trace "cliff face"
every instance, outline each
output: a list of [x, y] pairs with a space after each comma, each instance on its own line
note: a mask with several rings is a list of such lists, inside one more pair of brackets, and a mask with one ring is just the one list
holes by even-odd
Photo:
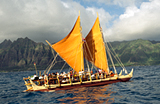
[[[4, 70], [9, 71], [16, 69], [21, 70], [27, 70], [32, 68], [34, 71], [34, 62], [35, 62], [38, 68], [41, 69], [46, 69], [46, 68], [52, 61], [55, 55], [55, 52], [51, 49], [49, 45], [46, 45], [42, 43], [37, 43], [27, 38], [20, 38], [15, 41], [11, 42], [10, 40], [4, 40], [0, 45], [0, 70]], [[115, 42], [111, 42], [113, 49], [124, 64], [125, 65], [155, 65], [160, 64], [160, 42], [156, 41], [151, 41], [139, 39], [137, 40], [129, 41]], [[64, 62], [59, 62], [61, 63], [57, 63], [56, 66], [57, 67], [61, 68], [63, 66]], [[59, 57], [58, 56], [56, 60], [58, 61], [63, 60]], [[114, 63], [116, 63], [116, 62], [113, 56]], [[110, 61], [109, 64], [111, 64]]]
[[13, 42], [9, 41], [11, 40], [6, 40], [1, 43], [0, 46], [0, 68], [7, 67], [13, 67], [17, 66], [19, 67], [23, 67], [31, 65], [33, 65], [34, 61], [37, 65], [48, 65], [51, 60], [52, 60], [53, 56], [52, 52], [53, 52], [49, 46], [42, 43], [36, 43], [33, 41], [27, 38], [23, 39], [24, 38], [20, 38]]

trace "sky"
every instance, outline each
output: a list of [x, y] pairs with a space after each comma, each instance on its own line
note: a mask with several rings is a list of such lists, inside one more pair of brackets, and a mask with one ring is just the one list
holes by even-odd
[[133, 40], [138, 39], [153, 40], [160, 41], [160, 0], [0, 0], [0, 42], [2, 42], [6, 39], [10, 39], [12, 42], [18, 38], [23, 38], [27, 37], [37, 42], [44, 42], [45, 44], [45, 39], [52, 43], [56, 42], [64, 38], [70, 32], [74, 25], [78, 16], [80, 11], [81, 24], [83, 37], [85, 37], [88, 33], [92, 27], [95, 21], [97, 16], [97, 11], [99, 16], [101, 26], [103, 30], [103, 34], [106, 41], [114, 41]]

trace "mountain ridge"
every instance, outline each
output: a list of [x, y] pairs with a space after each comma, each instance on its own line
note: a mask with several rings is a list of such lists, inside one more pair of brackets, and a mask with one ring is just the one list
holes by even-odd
[[[1, 43], [0, 44], [0, 70], [11, 70], [9, 71], [16, 70], [34, 70], [33, 62], [34, 63], [35, 62], [36, 63], [38, 68], [40, 69], [44, 69], [50, 64], [54, 57], [55, 53], [52, 48], [48, 45], [43, 44], [45, 43], [37, 43], [30, 39], [26, 37], [27, 38], [19, 38], [16, 40], [12, 42], [11, 40], [6, 40], [6, 39]], [[135, 40], [129, 41], [124, 41], [118, 42], [120, 41], [110, 42], [111, 46], [112, 44], [113, 49], [124, 64], [125, 66], [136, 65], [156, 65], [160, 63], [160, 42], [158, 41], [151, 41], [139, 39]], [[59, 67], [63, 65], [64, 63], [63, 61], [62, 63], [58, 63], [56, 67]], [[61, 60], [63, 60], [59, 57], [56, 59]], [[117, 67], [118, 65], [115, 61], [115, 59], [113, 59], [116, 64]], [[109, 65], [111, 64], [109, 61]]]
[[[132, 65], [133, 62], [133, 65], [152, 65], [156, 64], [155, 65], [160, 63], [160, 42], [154, 43], [154, 45], [151, 41], [139, 39], [137, 40], [129, 41], [125, 42], [125, 45], [123, 42], [120, 44], [112, 46], [114, 47], [114, 49], [124, 64], [125, 62], [126, 66], [128, 64]], [[113, 44], [115, 44], [114, 42]]]

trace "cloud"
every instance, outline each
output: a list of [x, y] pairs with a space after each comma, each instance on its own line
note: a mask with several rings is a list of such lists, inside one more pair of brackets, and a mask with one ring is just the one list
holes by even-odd
[[[119, 18], [115, 20], [115, 15], [110, 15], [105, 8], [106, 7], [95, 6], [95, 1], [93, 1], [93, 5], [83, 5], [87, 2], [91, 2], [89, 0], [83, 3], [72, 0], [19, 0], [21, 1], [13, 0], [1, 0], [0, 3], [0, 43], [5, 39], [11, 39], [12, 41], [20, 37], [28, 37], [33, 40], [39, 42], [45, 42], [46, 39], [52, 42], [56, 42], [65, 37], [69, 33], [73, 26], [79, 14], [78, 14], [80, 9], [82, 32], [83, 36], [87, 35], [94, 23], [97, 15], [96, 12], [98, 12], [101, 25], [103, 29], [104, 35], [110, 38], [105, 38], [112, 41], [117, 40], [130, 40], [139, 38], [146, 39], [152, 39], [159, 40], [158, 35], [160, 34], [159, 29], [160, 31], [160, 23], [159, 25], [160, 19], [160, 0], [150, 0], [150, 2], [143, 2], [140, 6], [136, 6], [137, 1], [133, 0], [125, 2], [123, 2], [127, 0], [114, 0], [112, 1], [108, 0], [106, 1], [102, 0], [98, 0], [99, 3], [103, 3], [106, 5], [115, 5], [122, 6], [126, 8], [124, 13], [118, 16]], [[110, 23], [114, 20], [112, 27], [110, 27]]]
[[[1, 1], [0, 6], [1, 15], [0, 16], [0, 35], [1, 39], [11, 39], [13, 40], [19, 37], [28, 37], [37, 41], [41, 41], [46, 39], [47, 36], [51, 38], [52, 37], [53, 39], [58, 37], [57, 35], [64, 32], [65, 31], [61, 32], [60, 31], [58, 27], [60, 27], [65, 30], [66, 30], [66, 27], [61, 24], [69, 24], [63, 19], [63, 15], [66, 15], [67, 11], [64, 12], [65, 9], [61, 2], [57, 1], [59, 0], [54, 0], [54, 2], [50, 0], [26, 0], [16, 2], [16, 0], [10, 0], [9, 2], [6, 0], [5, 1]], [[69, 19], [69, 17], [66, 17], [66, 19]], [[73, 18], [73, 16], [69, 16], [72, 18]]]
[[[77, 14], [75, 9], [75, 11], [71, 11], [71, 10], [66, 8], [62, 2], [58, 0], [32, 0], [23, 0], [16, 2], [16, 0], [9, 0], [11, 1], [3, 0], [5, 1], [1, 1], [0, 6], [0, 33], [1, 41], [7, 38], [8, 39], [14, 40], [19, 37], [28, 37], [34, 40], [39, 41], [43, 41], [46, 39], [50, 39], [48, 40], [54, 39], [51, 41], [55, 41], [63, 37], [64, 33], [66, 35], [72, 27], [78, 15], [78, 11]], [[81, 5], [79, 5], [75, 3], [75, 5], [79, 6]]]
[[105, 37], [107, 40], [116, 41], [128, 40], [139, 39], [139, 38], [144, 39], [156, 40], [160, 40], [160, 36], [159, 38], [160, 32], [160, 12], [160, 1], [158, 0], [152, 0], [149, 2], [143, 2], [140, 7], [140, 8], [135, 7], [137, 6], [133, 6], [127, 7], [125, 13], [120, 15], [118, 20], [115, 21], [113, 27], [110, 28], [105, 31], [104, 33], [106, 37]]
[[[96, 8], [92, 7], [91, 9], [91, 7], [87, 7], [86, 9], [89, 13], [90, 11], [94, 16], [94, 17], [98, 16], [97, 15], [97, 12], [100, 20], [101, 25], [103, 28], [104, 31], [109, 24], [109, 21], [112, 20], [113, 16], [112, 16], [107, 12], [103, 9], [101, 8]], [[95, 18], [94, 19], [93, 21], [92, 19], [93, 23], [95, 22]]]
[[57, 0], [22, 0], [18, 1], [14, 0], [7, 1], [9, 0], [1, 0], [0, 3], [0, 42], [1, 42], [5, 39], [11, 39], [12, 41], [20, 37], [28, 37], [33, 40], [36, 41], [41, 42], [45, 42], [46, 39], [50, 41], [51, 42], [56, 42], [65, 37], [70, 31], [74, 25], [75, 22], [78, 16], [79, 10], [81, 11], [81, 18], [82, 32], [85, 37], [87, 33], [88, 33], [92, 26], [96, 18], [96, 14], [93, 12], [98, 11], [100, 17], [104, 22], [103, 21], [104, 26], [108, 24], [108, 21], [111, 17], [104, 9], [100, 8], [101, 9], [94, 7], [88, 7], [86, 8], [79, 3], [71, 0], [61, 0], [63, 1]]

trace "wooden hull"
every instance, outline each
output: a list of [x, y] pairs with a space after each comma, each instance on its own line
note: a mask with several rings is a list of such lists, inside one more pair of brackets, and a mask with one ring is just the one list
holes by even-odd
[[130, 80], [130, 78], [125, 78], [127, 79], [121, 79], [123, 80], [119, 79], [115, 80], [103, 81], [91, 82], [78, 84], [74, 85], [62, 86], [55, 88], [51, 89], [53, 88], [47, 90], [66, 90], [70, 89], [83, 87], [87, 87], [100, 86], [114, 83], [119, 82], [125, 82]]
[[[132, 77], [133, 73], [133, 69], [130, 73], [131, 74], [126, 75], [122, 75], [116, 76], [116, 75], [113, 77], [102, 79], [95, 80], [89, 81], [85, 81], [72, 83], [62, 84], [58, 85], [60, 84], [45, 85], [39, 86], [35, 84], [32, 80], [30, 80], [31, 84], [32, 85], [25, 85], [27, 86], [27, 90], [24, 91], [37, 91], [48, 92], [52, 92], [58, 90], [66, 90], [76, 88], [85, 87], [100, 86], [114, 83], [119, 82], [125, 82], [129, 81]], [[26, 82], [25, 82], [26, 84], [28, 83]]]

